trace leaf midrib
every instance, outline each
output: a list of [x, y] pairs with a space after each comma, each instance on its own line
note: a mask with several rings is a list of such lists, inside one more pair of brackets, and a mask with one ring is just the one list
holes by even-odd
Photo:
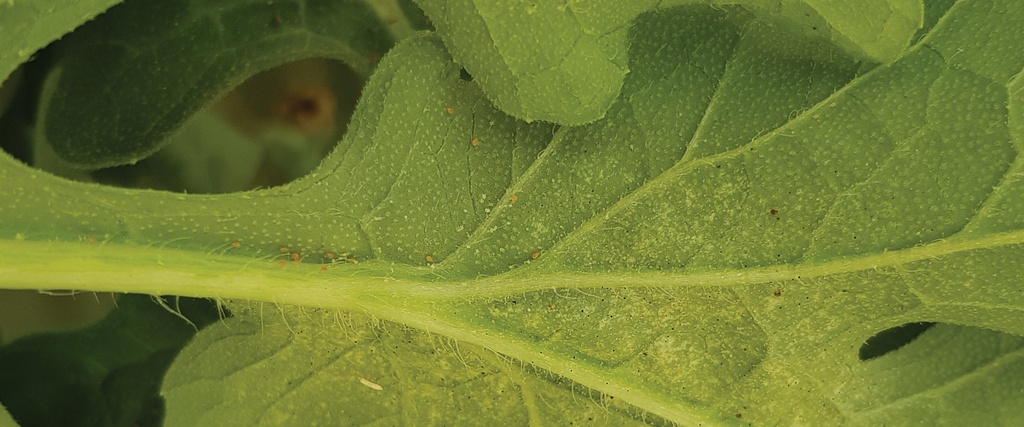
[[[546, 270], [543, 263], [535, 263], [536, 269], [518, 269], [503, 274], [471, 280], [448, 281], [435, 275], [435, 269], [373, 260], [359, 264], [330, 266], [322, 273], [319, 264], [280, 267], [271, 259], [260, 259], [127, 244], [95, 246], [82, 243], [0, 240], [0, 289], [71, 289], [102, 292], [139, 292], [170, 295], [258, 300], [287, 304], [351, 309], [362, 306], [359, 301], [385, 301], [397, 305], [415, 305], [445, 300], [491, 299], [554, 288], [697, 287], [735, 287], [899, 267], [919, 261], [932, 260], [962, 253], [1024, 244], [1024, 229], [969, 239], [948, 239], [895, 251], [834, 259], [820, 263], [790, 264], [742, 269], [701, 272], [626, 271], [584, 272]], [[41, 260], [40, 253], [50, 254]]]

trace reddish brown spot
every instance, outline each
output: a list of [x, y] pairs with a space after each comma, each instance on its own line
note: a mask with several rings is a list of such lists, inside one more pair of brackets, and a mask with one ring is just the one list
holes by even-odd
[[510, 198], [511, 202], [512, 203], [516, 203], [518, 200], [518, 195], [516, 194], [512, 194]]
[[290, 257], [295, 263], [299, 263], [299, 262], [301, 259], [301, 255], [300, 253], [296, 251], [297, 252], [291, 252]]
[[335, 254], [332, 252], [326, 252], [325, 255], [326, 258], [330, 260], [332, 260], [335, 258]]
[[286, 261], [282, 260], [279, 260], [277, 263], [278, 266], [282, 268], [286, 266]]
[[368, 59], [371, 65], [375, 65], [380, 61], [381, 57], [381, 55], [377, 53], [371, 53], [368, 57]]
[[452, 115], [454, 114], [454, 108], [450, 107], [446, 107], [445, 112], [446, 110], [447, 114]]
[[782, 295], [782, 291], [780, 290], [775, 290], [773, 294], [774, 296], [779, 297]]
[[769, 212], [772, 215], [776, 215], [780, 212], [776, 209], [770, 209]]
[[289, 249], [285, 246], [281, 246], [279, 249], [282, 254], [288, 253], [289, 251]]
[[276, 114], [281, 120], [302, 132], [309, 134], [321, 132], [333, 126], [336, 117], [336, 100], [329, 88], [318, 86], [311, 86], [307, 87], [293, 87], [286, 89], [276, 108]]
[[271, 25], [275, 27], [279, 27], [282, 23], [282, 19], [280, 15], [280, 14], [275, 13], [272, 18], [271, 21]]
[[428, 255], [425, 256], [425, 260], [428, 264], [434, 262], [434, 260], [433, 256], [428, 254]]
[[742, 418], [742, 414], [741, 413], [737, 413], [736, 412], [735, 417], [739, 419], [740, 418]]
[[477, 147], [479, 144], [479, 139], [477, 138], [473, 138], [471, 142], [471, 144], [473, 147]]
[[530, 256], [531, 260], [534, 260], [538, 258], [540, 254], [538, 251], [533, 251]]
[[321, 265], [320, 267], [320, 271], [325, 271], [327, 270], [327, 266], [325, 265]]
[[357, 260], [355, 256], [349, 256], [346, 258], [346, 262], [352, 264], [356, 264], [357, 262]]
[[236, 249], [241, 247], [241, 242], [237, 240], [231, 242], [231, 247]]

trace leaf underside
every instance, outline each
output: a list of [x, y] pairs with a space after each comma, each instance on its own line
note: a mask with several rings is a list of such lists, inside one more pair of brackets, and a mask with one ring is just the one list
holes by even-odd
[[[957, 2], [911, 48], [877, 67], [825, 40], [801, 37], [742, 7], [685, 6], [639, 15], [626, 34], [629, 72], [603, 118], [580, 127], [525, 122], [496, 110], [476, 81], [465, 80], [438, 37], [424, 34], [403, 41], [388, 54], [371, 77], [346, 137], [315, 173], [286, 187], [233, 195], [200, 197], [117, 190], [62, 181], [4, 160], [0, 168], [2, 237], [73, 242], [100, 235], [109, 244], [153, 245], [235, 254], [251, 263], [274, 264], [282, 246], [324, 263], [328, 251], [371, 262], [325, 264], [326, 271], [287, 264], [283, 274], [340, 287], [369, 276], [378, 282], [320, 306], [344, 311], [235, 302], [237, 317], [204, 330], [175, 362], [164, 383], [169, 425], [389, 424], [531, 424], [833, 425], [1012, 425], [1024, 422], [1024, 325], [1023, 321], [1024, 175], [1018, 155], [1022, 146], [1024, 8], [1008, 2]], [[896, 351], [864, 362], [857, 357], [863, 342], [880, 331], [913, 322], [938, 324]]]

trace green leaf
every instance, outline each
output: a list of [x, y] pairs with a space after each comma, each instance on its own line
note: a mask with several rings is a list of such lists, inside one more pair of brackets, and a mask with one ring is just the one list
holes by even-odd
[[[400, 422], [496, 424], [486, 417], [565, 424], [609, 407], [602, 424], [1015, 425], [1024, 422], [1019, 380], [1024, 372], [1024, 294], [1020, 282], [1024, 244], [1024, 162], [1020, 161], [1024, 8], [1008, 1], [954, 3], [913, 47], [886, 63], [871, 67], [835, 40], [806, 37], [746, 9], [685, 6], [640, 15], [626, 33], [629, 72], [604, 118], [581, 127], [519, 122], [494, 108], [476, 83], [465, 78], [437, 36], [406, 39], [389, 53], [369, 81], [346, 138], [312, 175], [281, 189], [203, 197], [114, 189], [68, 182], [0, 158], [0, 286], [118, 290], [129, 276], [135, 292], [238, 298], [239, 318], [201, 333], [172, 368], [164, 387], [172, 423]], [[859, 349], [879, 332], [917, 322], [938, 323], [913, 341], [885, 355], [862, 361]]]
[[156, 305], [150, 296], [130, 295], [119, 298], [118, 306], [99, 322], [81, 330], [30, 336], [0, 347], [0, 400], [25, 425], [100, 426], [159, 425], [163, 410], [158, 391], [164, 372], [180, 349], [194, 334], [196, 329], [218, 320], [217, 310], [207, 301], [188, 299], [171, 302], [179, 312], [172, 313], [167, 305]]
[[923, 13], [921, 2], [912, 0], [873, 0], [854, 3], [830, 0], [791, 1], [774, 3], [676, 0], [662, 3], [648, 0], [624, 2], [611, 0], [572, 2], [547, 1], [421, 0], [420, 5], [431, 19], [454, 58], [474, 76], [490, 99], [504, 112], [528, 121], [541, 120], [570, 125], [579, 125], [601, 118], [619, 95], [626, 73], [630, 71], [628, 33], [632, 21], [641, 13], [682, 4], [700, 3], [741, 5], [743, 10], [766, 19], [791, 32], [808, 38], [833, 42], [857, 59], [885, 63], [890, 62], [908, 47], [912, 37], [922, 26]]
[[[676, 423], [724, 423], [736, 419], [770, 425], [800, 420], [812, 425], [897, 423], [901, 420], [954, 425], [966, 420], [990, 419], [1006, 425], [1019, 421], [1024, 413], [1004, 409], [1021, 402], [1013, 379], [1024, 370], [1024, 339], [976, 328], [941, 325], [891, 356], [861, 363], [856, 351], [873, 333], [916, 320], [982, 326], [1022, 336], [1018, 260], [1022, 234], [1004, 226], [978, 233], [971, 230], [1019, 208], [993, 209], [984, 206], [1000, 199], [1015, 153], [1004, 106], [1012, 84], [947, 66], [939, 54], [969, 29], [947, 23], [901, 60], [857, 78], [836, 94], [831, 91], [852, 78], [856, 63], [827, 50], [788, 42], [789, 52], [771, 51], [764, 41], [785, 37], [754, 21], [738, 27], [722, 13], [692, 8], [640, 18], [630, 58], [636, 62], [620, 102], [603, 120], [586, 127], [561, 129], [534, 164], [511, 186], [509, 193], [468, 239], [432, 271], [442, 279], [466, 277], [466, 283], [397, 283], [379, 292], [380, 302], [353, 296], [361, 308], [391, 321], [444, 333], [569, 378], [599, 394], [613, 396]], [[303, 348], [329, 367], [305, 371], [303, 384], [266, 387], [289, 398], [252, 401], [252, 383], [275, 364], [262, 359], [227, 363], [231, 376], [190, 377], [194, 364], [174, 370], [166, 391], [191, 412], [218, 419], [232, 412], [253, 414], [242, 422], [276, 422], [278, 414], [302, 413], [291, 402], [325, 393], [324, 400], [351, 402], [351, 391], [332, 393], [304, 384], [339, 381], [332, 373], [370, 372], [399, 382], [396, 393], [376, 398], [371, 394], [324, 417], [330, 421], [410, 420], [411, 415], [444, 405], [414, 397], [422, 382], [397, 366], [418, 359], [404, 350], [430, 344], [430, 337], [409, 341], [385, 360], [348, 361], [335, 369], [335, 343]], [[531, 391], [529, 380], [516, 381], [515, 415], [527, 418], [545, 402], [567, 406], [573, 396]], [[688, 42], [713, 53], [689, 70], [676, 62], [660, 65], [657, 58], [680, 58], [673, 51], [689, 52]], [[394, 233], [371, 241], [438, 242], [422, 231], [387, 226]], [[410, 68], [427, 48], [408, 43], [388, 57]], [[229, 343], [217, 336], [208, 340], [228, 347], [194, 357], [243, 352], [256, 338]], [[432, 217], [416, 201], [375, 215]], [[948, 21], [963, 25], [988, 12], [961, 7]], [[455, 396], [484, 396], [494, 385], [484, 382], [460, 387]], [[223, 377], [237, 383], [245, 395], [206, 387]], [[405, 401], [402, 408], [356, 411], [382, 399]], [[978, 73], [1021, 66], [1020, 56], [978, 69]], [[400, 76], [382, 75], [370, 84], [401, 86]], [[297, 338], [317, 320], [289, 322]], [[224, 411], [208, 402], [216, 396], [239, 405]], [[985, 149], [968, 149], [948, 141], [974, 141]], [[291, 348], [266, 357], [288, 360]], [[458, 125], [437, 131], [439, 136], [458, 132]], [[211, 405], [202, 410], [189, 406], [198, 399]], [[914, 367], [894, 372], [892, 367], [907, 363]], [[621, 141], [647, 141], [641, 148]], [[1021, 15], [1007, 17], [1006, 29]]]
[[238, 0], [195, 2], [183, 1], [129, 2], [111, 9], [108, 13], [61, 41], [62, 53], [44, 92], [40, 113], [42, 132], [37, 143], [48, 143], [65, 162], [80, 168], [99, 168], [133, 163], [157, 151], [168, 136], [190, 116], [255, 73], [291, 61], [313, 57], [342, 59], [365, 77], [378, 57], [390, 47], [391, 37], [372, 9], [360, 1], [287, 1], [256, 3]]
[[18, 423], [14, 421], [14, 420], [4, 406], [0, 404], [0, 427], [17, 427]]
[[0, 26], [4, 48], [0, 52], [0, 76], [9, 76], [18, 65], [29, 60], [36, 51], [112, 6], [121, 2], [118, 0], [6, 0], [0, 4]]
[[572, 390], [568, 381], [529, 368], [480, 347], [467, 346], [420, 331], [377, 322], [369, 316], [318, 310], [280, 310], [274, 306], [252, 305], [248, 314], [212, 327], [190, 346], [168, 374], [164, 392], [172, 409], [166, 425], [364, 425], [368, 424], [465, 425], [570, 425], [582, 423], [623, 426], [647, 425], [632, 417], [637, 412], [612, 400], [594, 401], [583, 389]]

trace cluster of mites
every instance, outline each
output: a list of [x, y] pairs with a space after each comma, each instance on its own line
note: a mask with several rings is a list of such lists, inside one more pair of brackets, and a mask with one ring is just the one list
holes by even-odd
[[[326, 271], [328, 264], [344, 263], [357, 265], [358, 261], [355, 255], [346, 252], [338, 253], [327, 251], [322, 253], [321, 264], [320, 271]], [[292, 251], [286, 246], [280, 246], [279, 250], [282, 255], [287, 258], [277, 260], [278, 267], [283, 267], [287, 266], [289, 260], [295, 265], [300, 265], [303, 258], [302, 252], [296, 251]], [[436, 261], [432, 255], [427, 254], [424, 259], [427, 265], [433, 265]], [[241, 247], [241, 242], [237, 240], [231, 242], [230, 246], [236, 250]], [[534, 251], [529, 256], [530, 260], [536, 260], [540, 255], [540, 251]]]
[[[321, 271], [325, 271], [328, 264], [343, 263], [354, 264], [358, 263], [357, 257], [349, 253], [339, 253], [327, 251], [322, 253], [321, 264]], [[287, 246], [280, 246], [279, 250], [282, 256], [287, 258], [277, 260], [278, 266], [285, 267], [290, 261], [295, 265], [299, 265], [303, 258], [302, 252], [290, 250]], [[236, 249], [241, 247], [241, 242], [236, 240], [231, 242], [231, 247]]]

